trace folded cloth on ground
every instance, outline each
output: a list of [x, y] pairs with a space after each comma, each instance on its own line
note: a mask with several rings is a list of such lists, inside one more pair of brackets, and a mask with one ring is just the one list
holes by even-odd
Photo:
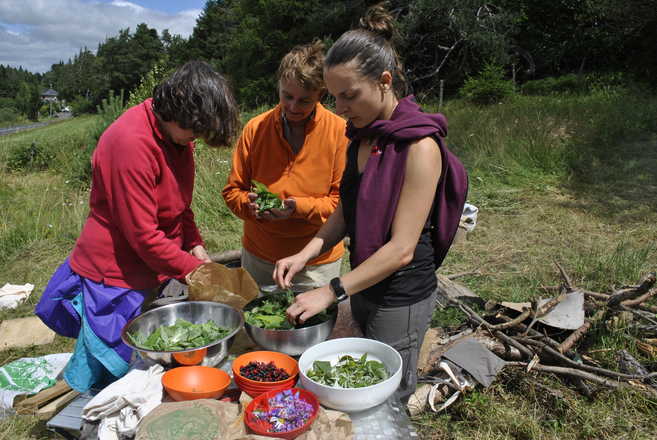
[[14, 309], [29, 296], [34, 288], [34, 285], [28, 283], [23, 285], [17, 285], [6, 283], [0, 290], [0, 309], [5, 308]]
[[71, 357], [71, 353], [60, 353], [47, 355], [35, 358], [21, 358], [0, 367], [0, 420], [5, 415], [13, 413], [12, 407], [14, 399], [17, 395], [30, 394], [34, 394], [40, 391], [55, 385], [57, 378]]
[[121, 438], [134, 436], [139, 421], [162, 402], [162, 388], [161, 379], [164, 371], [162, 365], [153, 365], [146, 369], [132, 369], [123, 377], [100, 391], [83, 409], [81, 418], [92, 422], [100, 420], [98, 435], [98, 440], [117, 440]]

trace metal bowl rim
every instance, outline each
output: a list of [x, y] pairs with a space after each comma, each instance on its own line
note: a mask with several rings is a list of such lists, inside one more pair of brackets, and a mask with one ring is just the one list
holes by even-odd
[[[333, 310], [330, 314], [330, 318], [329, 319], [316, 324], [299, 328], [287, 329], [268, 329], [261, 327], [255, 326], [251, 324], [244, 320], [243, 324], [245, 328], [253, 328], [258, 329], [265, 332], [280, 332], [284, 334], [283, 332], [296, 332], [301, 331], [307, 329], [313, 329], [328, 323], [337, 321], [338, 310], [337, 303], [335, 303], [328, 307]], [[255, 298], [245, 305], [243, 311], [248, 311], [247, 306], [250, 310], [250, 305], [257, 301], [265, 299], [267, 295], [266, 295]], [[280, 293], [278, 292], [274, 292], [273, 295]]]
[[[135, 317], [125, 324], [121, 332], [121, 340], [132, 349], [144, 352], [157, 354], [162, 353], [166, 354], [181, 353], [195, 351], [205, 348], [211, 347], [230, 339], [238, 333], [245, 323], [243, 313], [239, 310], [229, 305], [222, 303], [210, 301], [184, 301], [161, 306], [147, 311]], [[228, 335], [209, 344], [202, 346], [183, 350], [173, 351], [162, 351], [154, 350], [138, 347], [128, 341], [127, 332], [128, 327], [141, 318], [152, 312], [168, 308], [174, 308], [182, 304], [188, 304], [190, 303], [207, 304], [214, 305], [218, 305], [222, 308], [228, 308], [237, 312], [240, 322], [236, 328], [231, 331]]]

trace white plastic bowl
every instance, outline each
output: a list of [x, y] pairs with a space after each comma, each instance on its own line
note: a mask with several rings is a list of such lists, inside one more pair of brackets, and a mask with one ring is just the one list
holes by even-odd
[[[345, 412], [356, 412], [371, 408], [386, 401], [397, 389], [400, 383], [402, 375], [402, 359], [399, 353], [389, 345], [375, 340], [363, 338], [340, 338], [322, 342], [306, 350], [299, 359], [300, 378], [302, 387], [314, 393], [322, 405]], [[377, 360], [383, 363], [390, 374], [389, 378], [377, 384], [360, 388], [344, 388], [328, 386], [315, 382], [306, 375], [307, 371], [313, 368], [313, 361], [329, 361], [334, 366], [342, 355], [350, 355], [357, 358], [365, 353], [369, 354], [367, 360]]]

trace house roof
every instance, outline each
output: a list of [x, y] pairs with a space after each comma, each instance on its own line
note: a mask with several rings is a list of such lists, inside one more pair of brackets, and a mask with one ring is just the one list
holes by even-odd
[[58, 96], [58, 92], [52, 89], [48, 89], [41, 93], [42, 96]]

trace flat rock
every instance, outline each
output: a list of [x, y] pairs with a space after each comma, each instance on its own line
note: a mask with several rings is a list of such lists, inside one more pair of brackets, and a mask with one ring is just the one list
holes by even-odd
[[0, 325], [0, 350], [5, 350], [11, 348], [25, 347], [33, 345], [43, 345], [54, 342], [55, 333], [44, 324], [37, 316], [33, 317], [21, 318], [3, 321]]

